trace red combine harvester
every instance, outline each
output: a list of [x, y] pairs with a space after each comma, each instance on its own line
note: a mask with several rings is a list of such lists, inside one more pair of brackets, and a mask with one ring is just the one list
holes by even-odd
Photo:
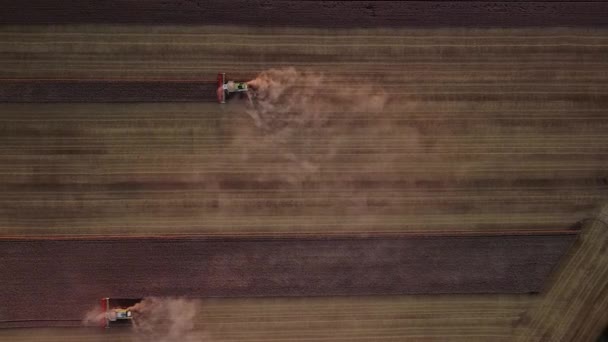
[[130, 299], [122, 298], [109, 298], [108, 297], [100, 299], [101, 308], [104, 316], [101, 318], [100, 323], [104, 328], [108, 328], [118, 326], [131, 326], [133, 317], [130, 308], [143, 300], [140, 298], [128, 298]]
[[248, 92], [249, 88], [246, 82], [226, 81], [226, 73], [218, 73], [217, 80], [217, 99], [220, 104], [226, 103], [227, 98], [233, 93]]

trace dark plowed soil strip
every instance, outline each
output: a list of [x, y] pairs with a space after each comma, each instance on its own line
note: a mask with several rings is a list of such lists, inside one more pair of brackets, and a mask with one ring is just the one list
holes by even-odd
[[119, 0], [97, 1], [65, 0], [61, 1], [41, 0], [28, 1], [27, 5], [17, 0], [1, 1], [0, 24], [78, 24], [82, 23], [167, 24], [237, 25], [323, 27], [334, 28], [369, 27], [434, 27], [443, 26], [491, 27], [560, 26], [608, 26], [608, 3], [587, 1], [566, 2], [540, 1], [521, 2], [489, 1], [355, 1], [259, 1], [241, 0], [223, 1], [181, 0], [171, 1], [159, 0], [137, 1]]
[[0, 290], [0, 306], [4, 320], [77, 319], [101, 297], [184, 296], [196, 297], [373, 295], [459, 293], [527, 293], [541, 291], [546, 278], [578, 235], [527, 235], [462, 237], [450, 236], [416, 236], [368, 239], [362, 238], [238, 239], [151, 239], [60, 241], [39, 240], [8, 241], [0, 242], [0, 278], [4, 280]]
[[0, 102], [11, 103], [42, 103], [65, 102], [170, 102], [216, 102], [216, 82], [188, 81], [169, 81], [165, 80], [143, 81], [105, 80], [0, 80]]
[[[150, 81], [112, 80], [56, 80], [16, 79], [6, 80], [0, 79], [0, 103], [103, 103], [168, 102], [216, 102], [216, 83], [207, 81], [155, 80]], [[600, 95], [592, 94], [542, 94], [531, 97], [525, 93], [520, 94], [488, 93], [481, 94], [475, 93], [459, 93], [458, 98], [464, 101], [536, 101], [541, 100], [550, 101], [565, 100], [575, 102], [585, 102], [608, 103], [608, 99]], [[411, 100], [434, 101], [447, 101], [452, 100], [441, 95], [431, 94], [417, 94], [413, 95], [401, 95], [401, 98], [411, 98]], [[231, 93], [231, 97], [237, 96]]]

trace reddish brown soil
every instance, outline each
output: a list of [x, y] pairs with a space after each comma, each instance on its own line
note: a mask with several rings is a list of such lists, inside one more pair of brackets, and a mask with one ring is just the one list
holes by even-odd
[[216, 86], [214, 82], [161, 80], [155, 81], [100, 80], [0, 80], [0, 102], [17, 103], [40, 103], [69, 102], [73, 103], [108, 102], [217, 102], [215, 94]]
[[[389, 238], [327, 238], [273, 239], [134, 238], [87, 240], [5, 240], [0, 243], [0, 278], [4, 280], [0, 292], [0, 315], [5, 320], [75, 320], [74, 325], [103, 296], [117, 297], [170, 296], [217, 297], [367, 295], [465, 293], [527, 293], [540, 291], [549, 273], [576, 238], [575, 234], [547, 235], [475, 236], [405, 236]], [[20, 325], [18, 321], [4, 325]]]
[[478, 27], [571, 26], [595, 27], [608, 25], [608, 3], [603, 2], [581, 1], [568, 2], [540, 1], [521, 2], [517, 1], [317, 1], [253, 1], [247, 0], [217, 1], [187, 0], [168, 1], [162, 0], [134, 1], [120, 0], [98, 1], [64, 0], [60, 2], [47, 0], [29, 1], [26, 7], [20, 0], [4, 0], [0, 14], [0, 22], [6, 24], [126, 23], [151, 24], [249, 25], [254, 26], [295, 26], [336, 28], [353, 27], [436, 27], [455, 26]]

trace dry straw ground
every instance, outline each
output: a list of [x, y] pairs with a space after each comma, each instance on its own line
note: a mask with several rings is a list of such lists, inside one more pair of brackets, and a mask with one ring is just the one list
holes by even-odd
[[[327, 75], [327, 92], [350, 90], [362, 98], [361, 89], [380, 87], [388, 97], [383, 106], [346, 111], [337, 106], [304, 123], [296, 120], [276, 129], [261, 129], [243, 106], [210, 103], [150, 104], [0, 104], [0, 232], [4, 234], [84, 234], [193, 233], [234, 235], [359, 232], [406, 232], [509, 231], [566, 229], [595, 212], [608, 197], [608, 144], [606, 107], [608, 90], [608, 37], [605, 31], [589, 29], [376, 29], [372, 30], [260, 29], [220, 27], [129, 27], [99, 26], [34, 27], [6, 26], [0, 29], [0, 78], [181, 79], [213, 80], [217, 71], [225, 71], [237, 78], [248, 79], [269, 68], [293, 67]], [[538, 296], [412, 297], [205, 300], [199, 325], [213, 341], [283, 341], [293, 337], [301, 341], [362, 340], [512, 340], [515, 335], [531, 341], [590, 340], [607, 320], [606, 227], [595, 221], [584, 234], [579, 245], [545, 294]], [[96, 341], [105, 338], [88, 330], [2, 330], [0, 335], [16, 341], [36, 337], [52, 340]], [[127, 339], [122, 332], [111, 332], [112, 337]], [[11, 319], [2, 311], [0, 319]]]

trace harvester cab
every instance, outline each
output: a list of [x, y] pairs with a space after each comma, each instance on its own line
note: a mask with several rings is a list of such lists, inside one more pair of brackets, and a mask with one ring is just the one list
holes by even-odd
[[109, 298], [107, 297], [100, 300], [101, 308], [103, 314], [100, 323], [103, 327], [108, 328], [118, 326], [131, 326], [133, 317], [133, 312], [129, 309], [143, 299], [129, 299]]
[[130, 310], [128, 309], [121, 308], [117, 308], [112, 310], [108, 313], [108, 318], [110, 321], [114, 321], [128, 319], [132, 319], [132, 314]]
[[217, 80], [217, 99], [220, 104], [226, 103], [227, 98], [233, 93], [248, 92], [249, 88], [246, 82], [242, 82], [228, 81], [226, 78], [226, 73], [218, 73]]

